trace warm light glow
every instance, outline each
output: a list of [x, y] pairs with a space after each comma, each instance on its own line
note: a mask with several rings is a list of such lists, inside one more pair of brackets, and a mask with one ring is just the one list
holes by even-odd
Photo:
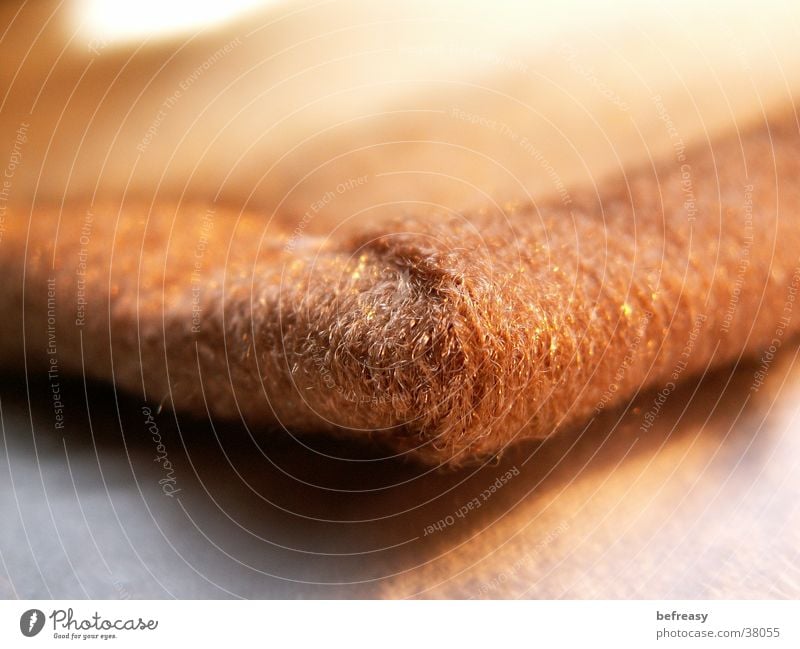
[[119, 0], [85, 0], [80, 7], [78, 19], [90, 32], [92, 37], [109, 42], [169, 36], [223, 22], [257, 6], [267, 4], [270, 0], [139, 0], [133, 2], [119, 2]]

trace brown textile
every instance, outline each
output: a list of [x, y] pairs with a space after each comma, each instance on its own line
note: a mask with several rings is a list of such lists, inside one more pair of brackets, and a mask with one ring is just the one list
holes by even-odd
[[[0, 296], [6, 315], [0, 327], [0, 352], [7, 363], [22, 361], [23, 313], [26, 357], [31, 373], [49, 369], [105, 379], [152, 402], [219, 419], [242, 417], [258, 431], [281, 425], [293, 432], [321, 431], [374, 438], [393, 450], [433, 463], [460, 463], [494, 454], [518, 439], [544, 437], [624, 402], [643, 387], [658, 387], [666, 399], [681, 378], [748, 355], [762, 358], [759, 371], [768, 372], [772, 353], [798, 329], [796, 292], [800, 279], [800, 135], [793, 111], [744, 133], [731, 134], [620, 178], [609, 179], [594, 190], [536, 205], [492, 206], [473, 214], [414, 213], [331, 228], [328, 236], [308, 236], [303, 215], [238, 214], [219, 206], [180, 204], [66, 205], [7, 215], [0, 247], [0, 269], [5, 277]], [[659, 413], [642, 413], [643, 431]]]

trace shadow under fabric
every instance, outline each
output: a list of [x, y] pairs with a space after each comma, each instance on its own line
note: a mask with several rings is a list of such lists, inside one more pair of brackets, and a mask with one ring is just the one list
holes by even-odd
[[[761, 357], [760, 372], [768, 372], [772, 354], [798, 329], [796, 295], [800, 280], [800, 130], [793, 110], [741, 133], [732, 133], [700, 146], [563, 200], [487, 208], [458, 216], [419, 212], [333, 228], [328, 237], [308, 236], [298, 215], [230, 212], [220, 205], [126, 203], [33, 208], [33, 212], [9, 214], [0, 248], [1, 302], [6, 315], [0, 324], [0, 349], [5, 364], [28, 362], [28, 370], [87, 375], [109, 381], [148, 400], [202, 417], [243, 418], [251, 428], [267, 431], [279, 425], [297, 433], [321, 431], [373, 439], [392, 453], [406, 453], [426, 463], [462, 464], [499, 453], [516, 439], [545, 437], [624, 402], [646, 386], [670, 389], [692, 374], [748, 356]], [[658, 413], [643, 413], [642, 427]]]

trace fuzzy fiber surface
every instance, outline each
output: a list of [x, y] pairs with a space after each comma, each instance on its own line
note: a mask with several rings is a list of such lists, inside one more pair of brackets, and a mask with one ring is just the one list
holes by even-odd
[[458, 465], [497, 454], [520, 438], [544, 438], [628, 401], [642, 388], [663, 388], [667, 394], [688, 377], [749, 355], [768, 373], [771, 356], [798, 328], [796, 294], [800, 279], [800, 137], [794, 111], [745, 132], [730, 134], [569, 196], [541, 202], [501, 205], [459, 214], [420, 210], [382, 217], [379, 207], [366, 218], [311, 229], [301, 214], [239, 213], [218, 205], [136, 202], [42, 206], [7, 216], [2, 243], [0, 300], [7, 314], [0, 326], [2, 360], [59, 377], [83, 373], [176, 410], [222, 420], [242, 417], [254, 430], [265, 431], [281, 426], [295, 433], [324, 431], [373, 439], [380, 448], [428, 463]]

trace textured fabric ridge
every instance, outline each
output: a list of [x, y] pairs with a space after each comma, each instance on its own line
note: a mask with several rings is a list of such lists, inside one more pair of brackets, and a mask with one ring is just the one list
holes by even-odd
[[799, 329], [794, 298], [799, 283], [800, 135], [793, 111], [743, 133], [735, 133], [564, 199], [480, 210], [459, 216], [419, 213], [303, 232], [295, 215], [230, 214], [224, 207], [184, 204], [72, 205], [9, 215], [0, 264], [6, 278], [0, 298], [10, 315], [0, 325], [4, 363], [22, 362], [22, 328], [30, 371], [55, 357], [61, 371], [109, 380], [147, 400], [203, 417], [244, 418], [252, 427], [367, 437], [429, 463], [460, 464], [493, 455], [521, 438], [542, 438], [625, 402], [644, 387], [670, 387], [694, 373], [775, 348]]

